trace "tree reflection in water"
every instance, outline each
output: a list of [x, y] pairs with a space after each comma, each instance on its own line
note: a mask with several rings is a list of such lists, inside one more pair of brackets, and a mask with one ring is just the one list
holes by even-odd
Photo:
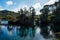
[[[6, 40], [4, 39], [9, 40], [45, 40], [45, 38], [43, 38], [43, 37], [40, 33], [40, 28], [39, 27], [35, 27], [34, 29], [31, 27], [27, 28], [29, 29], [23, 27], [22, 29], [20, 26], [3, 26], [2, 24], [0, 31], [3, 31], [1, 32], [0, 33], [0, 39], [2, 40]], [[50, 40], [50, 38], [48, 39], [46, 40]], [[52, 37], [51, 40], [52, 40], [53, 40]]]
[[9, 26], [7, 27], [8, 33], [8, 35], [12, 35], [13, 33], [12, 34], [13, 28], [13, 26]]
[[27, 28], [21, 27], [19, 28], [17, 28], [18, 34], [20, 37], [25, 37], [29, 35], [29, 36], [34, 37], [35, 33], [35, 27], [34, 29], [31, 27]]

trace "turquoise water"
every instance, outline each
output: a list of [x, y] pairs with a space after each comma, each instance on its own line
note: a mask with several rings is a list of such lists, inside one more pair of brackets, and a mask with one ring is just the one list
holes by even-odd
[[[40, 33], [40, 31], [41, 31], [39, 27], [35, 27], [32, 31], [32, 28], [26, 29], [22, 28], [21, 30], [20, 26], [14, 26], [4, 25], [0, 25], [0, 40], [53, 40], [53, 38], [46, 39], [44, 38], [43, 37]], [[5, 24], [3, 23], [8, 24], [6, 20], [4, 23], [4, 21], [1, 23]]]

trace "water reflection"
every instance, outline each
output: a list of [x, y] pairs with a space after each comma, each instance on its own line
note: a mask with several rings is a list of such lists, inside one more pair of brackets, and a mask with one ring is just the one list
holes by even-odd
[[12, 35], [13, 33], [12, 34], [13, 28], [12, 26], [8, 26], [7, 28], [8, 32], [8, 35]]
[[20, 27], [17, 27], [17, 32], [20, 37], [26, 37], [27, 35], [31, 36], [35, 36], [34, 35], [35, 32], [33, 31], [36, 31], [31, 28], [28, 29], [23, 27], [24, 28]]
[[[5, 25], [7, 26], [3, 25], [0, 25], [0, 40], [45, 40], [45, 38], [43, 38], [43, 37], [40, 33], [40, 28], [38, 27], [33, 28], [35, 29], [31, 28], [27, 29], [28, 28], [24, 29], [26, 28], [22, 28], [19, 26], [11, 26]], [[49, 40], [49, 39], [48, 38], [48, 40]]]

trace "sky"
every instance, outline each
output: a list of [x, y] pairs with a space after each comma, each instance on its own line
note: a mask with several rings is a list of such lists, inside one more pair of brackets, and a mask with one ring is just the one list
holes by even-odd
[[44, 5], [48, 5], [56, 3], [54, 2], [59, 0], [0, 0], [0, 10], [7, 10], [17, 12], [22, 8], [22, 10], [25, 6], [27, 9], [32, 6], [33, 7], [34, 7], [36, 11], [36, 15], [39, 14], [41, 13], [39, 13], [40, 9], [42, 9]]

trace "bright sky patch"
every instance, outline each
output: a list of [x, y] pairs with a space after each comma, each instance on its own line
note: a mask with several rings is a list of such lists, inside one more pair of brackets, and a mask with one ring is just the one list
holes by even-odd
[[14, 4], [13, 1], [7, 1], [6, 4], [9, 5], [13, 5]]

